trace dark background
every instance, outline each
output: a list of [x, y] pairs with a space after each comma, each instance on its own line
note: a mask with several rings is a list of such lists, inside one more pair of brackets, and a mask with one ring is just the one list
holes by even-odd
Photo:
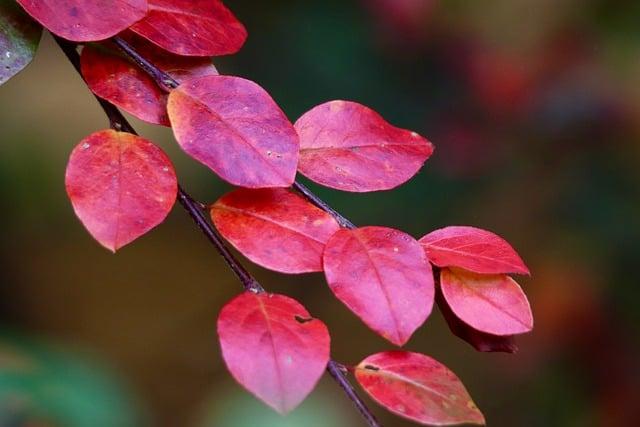
[[[398, 227], [418, 237], [444, 225], [467, 224], [492, 230], [508, 239], [528, 263], [533, 277], [518, 279], [531, 299], [536, 325], [534, 332], [520, 339], [518, 355], [480, 354], [451, 334], [436, 310], [406, 347], [433, 356], [459, 375], [492, 426], [632, 426], [638, 421], [640, 296], [637, 265], [640, 254], [640, 3], [636, 1], [568, 0], [495, 0], [488, 2], [450, 0], [272, 1], [228, 0], [229, 5], [249, 29], [249, 40], [239, 55], [214, 61], [222, 72], [250, 78], [266, 88], [293, 120], [315, 105], [331, 99], [355, 100], [374, 108], [393, 124], [418, 131], [433, 141], [437, 151], [417, 177], [396, 191], [356, 195], [311, 187], [355, 223]], [[113, 256], [92, 241], [74, 215], [64, 190], [64, 168], [71, 149], [85, 135], [108, 126], [98, 106], [49, 36], [45, 36], [33, 65], [0, 89], [0, 258], [0, 426], [256, 426], [358, 426], [363, 424], [335, 384], [326, 378], [302, 406], [286, 419], [274, 414], [237, 386], [222, 365], [215, 330], [216, 313], [242, 288], [183, 211], [176, 207], [164, 225]], [[250, 266], [267, 289], [294, 297], [330, 326], [333, 358], [349, 364], [392, 346], [371, 332], [331, 295], [321, 275], [284, 276]], [[168, 130], [133, 122], [140, 132], [162, 146], [172, 157], [184, 186], [203, 201], [213, 201], [230, 189], [211, 172], [181, 153]], [[386, 426], [409, 426], [370, 402]]]

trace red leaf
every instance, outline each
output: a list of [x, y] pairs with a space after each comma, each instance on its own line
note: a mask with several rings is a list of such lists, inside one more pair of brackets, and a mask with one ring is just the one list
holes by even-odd
[[170, 211], [175, 201], [177, 192], [177, 181], [173, 166], [164, 152], [147, 140], [132, 134], [110, 130], [104, 130], [95, 133], [82, 140], [71, 154], [66, 172], [66, 189], [77, 215], [89, 232], [100, 244], [114, 252], [142, 235], [162, 222]]
[[497, 352], [516, 353], [518, 349], [514, 336], [498, 336], [485, 333], [476, 330], [459, 319], [456, 316], [448, 305], [442, 294], [441, 290], [436, 289], [436, 302], [452, 333], [472, 346], [478, 351], [483, 352]]
[[383, 227], [365, 227], [352, 230], [343, 229], [334, 234], [327, 243], [323, 258], [325, 274], [329, 285], [334, 294], [372, 329], [396, 345], [404, 345], [416, 329], [423, 324], [431, 311], [434, 297], [434, 283], [431, 267], [417, 241], [403, 232]]
[[215, 56], [235, 53], [241, 48], [247, 37], [246, 29], [220, 0], [149, 0], [149, 13], [144, 19], [131, 27], [132, 30], [166, 50], [179, 55], [192, 56]]
[[311, 392], [322, 375], [329, 361], [330, 339], [326, 325], [319, 320], [311, 318], [305, 308], [296, 301], [285, 296], [260, 293], [245, 292], [228, 303], [221, 311], [218, 320], [218, 332], [224, 361], [234, 378], [250, 392], [280, 413], [287, 413], [297, 406]]
[[514, 249], [502, 238], [488, 231], [468, 226], [451, 226], [431, 232], [420, 240], [430, 261], [440, 267], [454, 266], [478, 273], [489, 274], [514, 273], [529, 274], [529, 270]]
[[[159, 88], [156, 82], [146, 73], [119, 53], [105, 45], [96, 47], [88, 45], [84, 48], [81, 55], [81, 64], [83, 77], [94, 94], [116, 105], [140, 119], [151, 123], [169, 126], [170, 122], [167, 113], [167, 102], [168, 94]], [[167, 53], [152, 45], [139, 39], [127, 39], [137, 51], [153, 64], [179, 81], [187, 78], [219, 74], [208, 58], [199, 58], [183, 57]]]
[[168, 112], [177, 141], [188, 154], [206, 165], [224, 179], [234, 185], [251, 188], [272, 187], [288, 187], [294, 182], [299, 149], [298, 138], [291, 123], [266, 91], [255, 83], [241, 78], [229, 76], [211, 76], [188, 80], [170, 93], [168, 105]]
[[242, 253], [254, 262], [269, 269], [286, 273], [297, 273], [322, 271], [322, 255], [326, 242], [340, 227], [333, 217], [296, 194], [284, 189], [263, 189], [257, 190], [239, 189], [224, 196], [213, 205], [211, 212], [212, 219], [220, 233]]
[[533, 319], [528, 300], [519, 285], [511, 277], [504, 275], [481, 275], [459, 269], [442, 269], [440, 277], [441, 289], [444, 297], [450, 307], [457, 317], [470, 326], [478, 331], [500, 336], [521, 334], [531, 331], [533, 327]]
[[93, 41], [106, 39], [126, 29], [146, 15], [148, 6], [146, 0], [119, 0], [116, 6], [115, 2], [102, 0], [17, 0], [20, 5], [33, 17], [51, 32], [66, 39], [78, 42]]
[[370, 396], [389, 411], [416, 422], [427, 425], [475, 424], [484, 425], [485, 421], [483, 416], [472, 400], [464, 386], [457, 376], [442, 364], [431, 358], [422, 354], [400, 351], [389, 351], [370, 356], [361, 362], [355, 369], [356, 379]]
[[360, 104], [344, 101], [332, 101], [316, 107], [306, 113], [294, 124], [300, 138], [300, 158], [299, 171], [308, 178], [320, 184], [336, 189], [355, 192], [365, 192], [391, 189], [400, 185], [414, 176], [433, 152], [433, 145], [417, 133], [395, 127], [386, 122], [378, 113]]

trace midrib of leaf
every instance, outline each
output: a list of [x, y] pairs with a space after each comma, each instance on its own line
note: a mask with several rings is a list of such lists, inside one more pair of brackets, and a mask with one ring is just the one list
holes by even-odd
[[[517, 270], [518, 271], [524, 270], [519, 266], [510, 262], [497, 258], [489, 256], [467, 252], [459, 250], [461, 248], [474, 245], [475, 243], [459, 246], [454, 249], [452, 248], [436, 245], [432, 243], [424, 243], [425, 246], [434, 248], [443, 252], [448, 252], [463, 255], [467, 257], [471, 257], [480, 258], [490, 261], [496, 262]], [[443, 238], [435, 241], [438, 242], [447, 238]]]
[[357, 368], [362, 371], [367, 373], [368, 375], [385, 377], [390, 379], [407, 383], [415, 387], [442, 398], [452, 403], [456, 404], [456, 401], [452, 400], [448, 395], [440, 393], [440, 392], [412, 379], [400, 374], [386, 370], [390, 367], [379, 367], [378, 371], [373, 370], [364, 368]]
[[285, 393], [282, 376], [279, 363], [279, 358], [278, 358], [272, 331], [271, 322], [268, 313], [264, 304], [260, 297], [261, 296], [255, 296], [258, 302], [262, 313], [265, 319], [266, 324], [269, 337], [269, 341], [271, 345], [272, 353], [275, 365], [276, 376], [278, 387], [280, 394], [279, 398], [281, 405], [281, 409], [285, 411], [287, 409], [285, 397]]

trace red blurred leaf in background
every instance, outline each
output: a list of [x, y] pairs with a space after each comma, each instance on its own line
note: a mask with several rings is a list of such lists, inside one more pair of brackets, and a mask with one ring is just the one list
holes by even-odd
[[325, 274], [329, 285], [334, 294], [366, 324], [373, 330], [396, 345], [404, 345], [416, 329], [424, 323], [431, 311], [434, 298], [434, 282], [431, 268], [418, 242], [410, 236], [400, 231], [382, 227], [365, 227], [356, 229], [341, 229], [330, 238], [325, 248], [323, 259]]
[[42, 32], [42, 27], [34, 21], [13, 1], [0, 0], [0, 86], [27, 66], [32, 61], [40, 40]]
[[133, 31], [168, 51], [179, 55], [192, 56], [214, 56], [230, 54], [239, 51], [246, 39], [247, 33], [244, 27], [224, 4], [218, 0], [149, 0], [149, 13], [144, 19], [131, 27]]
[[369, 395], [381, 405], [395, 414], [425, 425], [485, 424], [484, 417], [471, 398], [459, 378], [445, 366], [428, 356], [416, 353], [401, 351], [389, 351], [367, 357], [355, 369], [356, 379]]
[[116, 3], [103, 0], [17, 0], [20, 5], [33, 17], [52, 33], [69, 40], [79, 42], [104, 40], [126, 29], [146, 15], [148, 6], [147, 0], [120, 0]]
[[238, 77], [226, 76], [211, 76], [187, 80], [170, 94], [168, 104], [169, 117], [177, 140], [185, 152], [206, 165], [232, 185], [251, 188], [272, 187], [289, 187], [295, 179], [299, 150], [298, 138], [293, 127], [285, 115], [265, 90], [255, 83]]
[[513, 273], [529, 274], [529, 270], [514, 249], [503, 239], [495, 234], [485, 230], [467, 226], [452, 226], [436, 230], [423, 237], [420, 241], [424, 248], [430, 261], [440, 267], [456, 266], [476, 273], [489, 274]]
[[147, 140], [132, 134], [110, 130], [104, 130], [92, 134], [80, 142], [72, 152], [66, 170], [66, 189], [76, 214], [92, 236], [103, 246], [114, 252], [134, 240], [162, 222], [171, 210], [177, 196], [177, 181], [174, 169], [169, 159], [162, 150]]
[[332, 101], [315, 107], [306, 113], [294, 124], [300, 138], [300, 158], [299, 171], [308, 178], [320, 184], [340, 190], [356, 192], [365, 192], [391, 189], [400, 185], [414, 176], [433, 152], [433, 145], [417, 133], [395, 127], [386, 122], [378, 113], [360, 104], [346, 101]]
[[225, 306], [220, 313], [217, 325], [223, 359], [234, 378], [243, 386], [257, 397], [279, 412], [284, 414], [292, 410], [311, 392], [322, 375], [329, 361], [330, 345], [330, 338], [325, 324], [319, 320], [311, 318], [306, 309], [296, 301], [286, 296], [262, 293], [245, 292], [234, 299]]
[[482, 275], [455, 268], [456, 269], [442, 269], [440, 277], [440, 283], [443, 296], [451, 309], [459, 319], [478, 331], [500, 336], [521, 334], [531, 331], [533, 327], [533, 319], [529, 303], [524, 293], [518, 284], [510, 277], [506, 275]]
[[[98, 96], [114, 104], [138, 118], [149, 123], [170, 126], [167, 110], [167, 103], [168, 93], [162, 90], [154, 80], [145, 72], [117, 51], [105, 44], [97, 46], [89, 45], [84, 47], [81, 56], [81, 64], [82, 74], [90, 89]], [[219, 74], [209, 58], [183, 57], [165, 52], [142, 39], [126, 37], [127, 41], [143, 56], [153, 64], [179, 82], [188, 78]]]
[[322, 271], [322, 255], [326, 242], [340, 227], [333, 217], [296, 194], [284, 189], [239, 189], [220, 198], [211, 208], [211, 216], [217, 230], [243, 254], [257, 264], [276, 271], [287, 273], [298, 273]]

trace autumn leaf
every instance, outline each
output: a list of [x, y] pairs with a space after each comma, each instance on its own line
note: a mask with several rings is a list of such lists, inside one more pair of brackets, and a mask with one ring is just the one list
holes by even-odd
[[0, 0], [0, 86], [27, 66], [33, 59], [41, 37], [42, 31], [41, 27], [36, 23], [12, 0]]

